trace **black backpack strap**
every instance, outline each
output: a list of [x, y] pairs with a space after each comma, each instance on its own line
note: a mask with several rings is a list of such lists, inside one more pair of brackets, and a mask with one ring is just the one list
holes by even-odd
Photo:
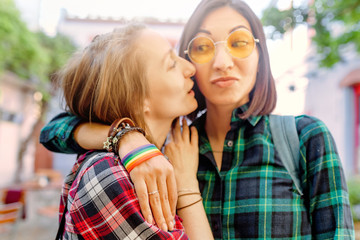
[[300, 195], [303, 195], [300, 179], [300, 161], [299, 157], [300, 147], [299, 139], [296, 127], [295, 117], [291, 116], [269, 115], [269, 122], [272, 135], [275, 147], [280, 156], [282, 162], [289, 173]]

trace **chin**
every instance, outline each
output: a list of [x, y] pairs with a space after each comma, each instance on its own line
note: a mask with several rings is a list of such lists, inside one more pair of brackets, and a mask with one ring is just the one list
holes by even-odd
[[190, 113], [196, 110], [198, 106], [198, 104], [196, 100], [194, 100], [195, 102], [192, 107]]
[[181, 116], [185, 116], [191, 113], [196, 110], [198, 106], [197, 101], [195, 104], [189, 105], [186, 109], [188, 110], [182, 114], [181, 115]]

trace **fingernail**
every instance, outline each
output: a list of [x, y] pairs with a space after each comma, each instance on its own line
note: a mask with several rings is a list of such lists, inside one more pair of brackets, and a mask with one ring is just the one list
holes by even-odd
[[168, 231], [167, 224], [164, 222], [162, 225], [163, 232], [164, 231]]
[[168, 224], [170, 232], [171, 231], [175, 230], [174, 229], [174, 221], [170, 221]]

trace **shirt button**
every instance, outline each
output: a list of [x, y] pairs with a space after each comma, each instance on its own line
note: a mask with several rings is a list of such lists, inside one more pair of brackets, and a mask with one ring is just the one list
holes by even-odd
[[232, 142], [231, 140], [227, 142], [227, 146], [230, 147], [234, 146], [233, 145], [233, 140]]

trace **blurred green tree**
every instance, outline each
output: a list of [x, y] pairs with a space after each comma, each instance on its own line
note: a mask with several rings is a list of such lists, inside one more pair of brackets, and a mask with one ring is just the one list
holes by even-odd
[[329, 68], [338, 62], [342, 60], [342, 52], [350, 46], [360, 53], [360, 0], [315, 0], [309, 5], [310, 0], [303, 1], [302, 5], [294, 7], [293, 0], [291, 0], [290, 8], [281, 11], [276, 5], [276, 1], [272, 1], [269, 7], [263, 11], [262, 21], [265, 26], [270, 26], [270, 32], [272, 39], [280, 36], [286, 32], [290, 31], [300, 24], [306, 24], [317, 32], [312, 39], [316, 46], [317, 51], [321, 58], [320, 62], [320, 66]]
[[40, 113], [29, 135], [21, 141], [17, 159], [17, 169], [15, 173], [15, 182], [19, 182], [23, 166], [23, 157], [29, 143], [33, 137], [38, 125], [42, 122], [48, 107], [48, 102], [54, 93], [53, 83], [51, 79], [52, 74], [63, 65], [68, 58], [76, 48], [73, 42], [66, 36], [59, 34], [53, 37], [48, 36], [42, 32], [33, 32], [28, 29], [26, 25], [21, 19], [20, 13], [17, 8], [13, 0], [0, 0], [0, 76], [7, 71], [14, 73], [22, 80], [31, 82], [35, 86], [41, 97], [39, 102]]

